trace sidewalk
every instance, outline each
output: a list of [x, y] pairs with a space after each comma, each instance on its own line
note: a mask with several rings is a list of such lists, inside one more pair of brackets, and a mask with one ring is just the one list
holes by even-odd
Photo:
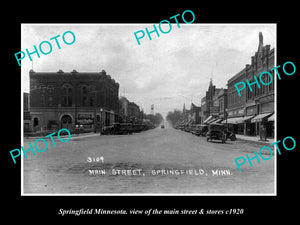
[[275, 142], [274, 138], [267, 138], [266, 141], [261, 141], [259, 136], [248, 136], [236, 134], [237, 141], [238, 140], [243, 140], [251, 142], [262, 143], [268, 145], [271, 143]]
[[[73, 139], [71, 140], [85, 137], [96, 136], [100, 136], [100, 133], [88, 132], [86, 133], [80, 133], [79, 135], [75, 134], [76, 133], [71, 134], [71, 139]], [[24, 140], [29, 139], [35, 139], [42, 138], [46, 139], [44, 138], [46, 137], [41, 135], [41, 136], [36, 135], [38, 136], [26, 136], [25, 135]], [[52, 136], [53, 138], [54, 139], [58, 139], [57, 134], [56, 136]], [[67, 136], [65, 135], [61, 135], [61, 137]], [[49, 136], [48, 138], [50, 138]]]

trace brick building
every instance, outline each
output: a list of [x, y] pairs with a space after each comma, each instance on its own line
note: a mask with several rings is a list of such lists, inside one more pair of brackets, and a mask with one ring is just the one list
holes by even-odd
[[122, 96], [119, 100], [119, 109], [120, 115], [122, 118], [123, 122], [132, 122], [134, 123], [141, 122], [143, 117], [142, 112], [137, 104], [133, 102], [131, 102], [126, 98]]
[[71, 131], [75, 128], [75, 124], [81, 124], [85, 130], [94, 130], [102, 126], [109, 125], [118, 119], [119, 101], [118, 95], [119, 91], [119, 84], [104, 71], [100, 72], [90, 72], [82, 73], [74, 70], [71, 72], [64, 72], [60, 70], [57, 72], [34, 72], [32, 69], [29, 73], [30, 77], [30, 113], [32, 121], [31, 128], [32, 131], [67, 128]]
[[190, 114], [190, 117], [193, 121], [193, 123], [197, 124], [201, 123], [201, 117], [200, 115], [201, 107], [197, 106], [193, 103], [191, 103], [189, 114]]
[[246, 95], [246, 91], [244, 88], [241, 92], [241, 96], [239, 96], [236, 89], [235, 84], [239, 82], [246, 82], [246, 76], [245, 69], [243, 69], [231, 78], [229, 79], [227, 84], [228, 88], [228, 97], [227, 114], [227, 118], [221, 123], [227, 123], [230, 128], [230, 129], [236, 133], [240, 134], [244, 134], [244, 119], [245, 111]]
[[[263, 123], [266, 127], [267, 131], [267, 136], [272, 137], [274, 136], [274, 84], [274, 71], [269, 70], [274, 67], [274, 48], [270, 50], [270, 45], [263, 45], [263, 36], [261, 32], [259, 34], [259, 42], [258, 49], [251, 58], [251, 64], [247, 64], [241, 71], [228, 80], [227, 87], [228, 85], [228, 116], [225, 122], [233, 125], [233, 130], [237, 133], [248, 135], [258, 135], [260, 127]], [[241, 92], [241, 96], [239, 96], [234, 85], [239, 82], [246, 82], [248, 78], [250, 84], [254, 82], [254, 76], [258, 77], [263, 71], [270, 71], [273, 77], [273, 82], [267, 86], [260, 84], [260, 87], [256, 84], [251, 85], [252, 91], [250, 89], [248, 85]], [[265, 84], [270, 81], [270, 77], [265, 74], [262, 78]]]
[[[257, 135], [259, 132], [259, 128], [263, 123], [266, 127], [268, 136], [274, 137], [274, 88], [275, 84], [274, 84], [276, 77], [274, 77], [274, 70], [271, 71], [269, 70], [275, 66], [274, 49], [270, 49], [270, 45], [263, 45], [263, 36], [261, 32], [259, 34], [259, 44], [258, 49], [254, 56], [251, 57], [251, 64], [249, 65], [247, 64], [245, 69], [246, 77], [250, 82], [250, 83], [254, 81], [254, 76], [259, 76], [262, 72], [267, 71], [271, 73], [273, 77], [273, 81], [270, 85], [266, 86], [261, 84], [259, 88], [256, 84], [252, 86], [252, 93], [247, 84], [246, 88], [246, 93], [245, 116], [255, 116], [246, 125], [245, 129], [246, 129], [245, 133], [249, 135]], [[263, 75], [262, 80], [266, 83], [270, 83], [270, 77], [267, 75]]]
[[217, 121], [220, 121], [220, 119], [224, 120], [227, 114], [226, 113], [228, 100], [227, 91], [229, 90], [225, 89], [221, 89], [218, 95], [219, 107], [219, 120]]
[[207, 123], [217, 119], [219, 118], [219, 111], [220, 107], [219, 102], [219, 97], [220, 93], [224, 90], [221, 88], [216, 88], [216, 87], [212, 82], [212, 78], [210, 81], [209, 87], [207, 92], [206, 90], [206, 95], [201, 100], [201, 115], [203, 118], [203, 123]]
[[29, 93], [25, 93], [24, 91], [23, 96], [23, 128], [25, 132], [28, 131], [30, 131], [31, 123], [31, 118], [29, 108], [29, 95], [30, 97]]

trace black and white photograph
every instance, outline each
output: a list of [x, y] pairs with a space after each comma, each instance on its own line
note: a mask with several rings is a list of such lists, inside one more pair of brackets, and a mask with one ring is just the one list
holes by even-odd
[[[158, 195], [225, 196], [275, 196], [277, 192], [277, 170], [276, 159], [278, 155], [275, 145], [277, 124], [276, 99], [278, 77], [274, 68], [277, 64], [277, 23], [194, 23], [188, 10], [185, 19], [178, 16], [178, 22], [171, 20], [160, 23], [87, 23], [21, 23], [21, 50], [16, 56], [16, 65], [21, 64], [21, 148], [11, 153], [13, 159], [21, 158], [21, 196], [43, 195], [62, 195], [78, 196], [87, 195], [104, 196], [108, 195], [147, 196]], [[291, 74], [293, 66], [287, 63], [284, 68]], [[287, 139], [286, 146], [291, 147], [291, 142]]]

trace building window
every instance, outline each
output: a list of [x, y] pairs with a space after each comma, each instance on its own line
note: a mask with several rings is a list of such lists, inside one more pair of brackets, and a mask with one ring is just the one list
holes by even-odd
[[62, 96], [63, 96], [62, 100], [63, 98], [62, 106], [64, 106], [68, 107], [72, 106], [72, 86], [68, 84], [64, 85], [63, 87]]
[[86, 96], [82, 96], [82, 106], [87, 106], [87, 97]]
[[273, 91], [274, 89], [275, 81], [274, 74], [274, 70], [271, 71], [272, 77], [272, 81], [270, 85], [269, 86], [269, 91]]
[[86, 86], [82, 86], [81, 89], [81, 97], [82, 95], [81, 100], [81, 105], [84, 106], [88, 106], [87, 99], [87, 92], [88, 94], [87, 87]]
[[48, 106], [53, 106], [53, 97], [52, 96], [48, 96]]
[[47, 88], [47, 105], [49, 106], [53, 106], [53, 99], [54, 87], [52, 85], [48, 85]]
[[92, 93], [90, 96], [90, 106], [95, 106], [95, 93]]
[[246, 85], [246, 99], [247, 101], [250, 97], [249, 89]]
[[265, 83], [263, 84], [261, 84], [262, 92], [263, 94], [267, 92], [268, 86], [264, 85], [264, 84], [268, 84], [270, 82], [270, 78], [269, 75], [265, 74], [263, 74], [262, 78], [261, 76], [262, 82], [263, 83]]
[[35, 132], [36, 130], [39, 125], [39, 120], [36, 116], [33, 120], [33, 128]]
[[90, 92], [89, 90], [90, 97], [89, 95], [89, 105], [91, 106], [95, 106], [96, 102], [96, 93], [97, 95], [96, 87], [93, 85], [92, 84], [89, 88]]

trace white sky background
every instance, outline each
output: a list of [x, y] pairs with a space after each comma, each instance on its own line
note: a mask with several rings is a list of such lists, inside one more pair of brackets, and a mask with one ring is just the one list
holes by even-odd
[[[34, 51], [33, 45], [39, 46], [42, 41], [50, 41], [53, 48], [49, 55], [40, 54], [40, 59], [36, 54], [32, 54], [33, 64], [27, 56], [21, 62], [22, 83], [24, 92], [29, 92], [29, 71], [33, 65], [34, 72], [57, 72], [60, 68], [65, 72], [70, 72], [75, 69], [79, 72], [99, 72], [104, 69], [113, 79], [120, 84], [119, 95], [123, 96], [125, 91], [125, 97], [139, 105], [146, 113], [150, 113], [150, 105], [154, 103], [154, 111], [160, 113], [165, 117], [168, 111], [176, 109], [182, 109], [184, 102], [189, 109], [192, 99], [195, 104], [200, 106], [201, 98], [206, 94], [211, 76], [217, 88], [226, 88], [227, 81], [251, 62], [251, 58], [257, 50], [259, 41], [258, 34], [262, 31], [264, 45], [270, 44], [273, 49], [276, 43], [276, 24], [271, 24], [186, 24], [182, 22], [179, 29], [176, 23], [172, 24], [172, 30], [167, 34], [160, 33], [160, 38], [155, 33], [151, 34], [152, 40], [150, 41], [146, 34], [144, 38], [140, 39], [141, 45], [137, 44], [133, 32], [147, 28], [153, 31], [153, 24], [129, 24], [125, 25], [117, 24], [52, 24], [22, 24], [22, 41], [21, 50], [25, 52], [27, 47], [30, 52]], [[62, 34], [66, 31], [72, 31], [76, 37], [76, 41], [71, 45], [66, 45], [62, 40]], [[61, 49], [57, 48], [55, 41], [49, 39], [60, 34], [59, 41]], [[44, 44], [43, 48], [45, 52], [49, 49]], [[167, 24], [162, 30], [168, 30]], [[66, 38], [71, 37], [67, 33]], [[158, 30], [158, 22], [156, 26]]]

